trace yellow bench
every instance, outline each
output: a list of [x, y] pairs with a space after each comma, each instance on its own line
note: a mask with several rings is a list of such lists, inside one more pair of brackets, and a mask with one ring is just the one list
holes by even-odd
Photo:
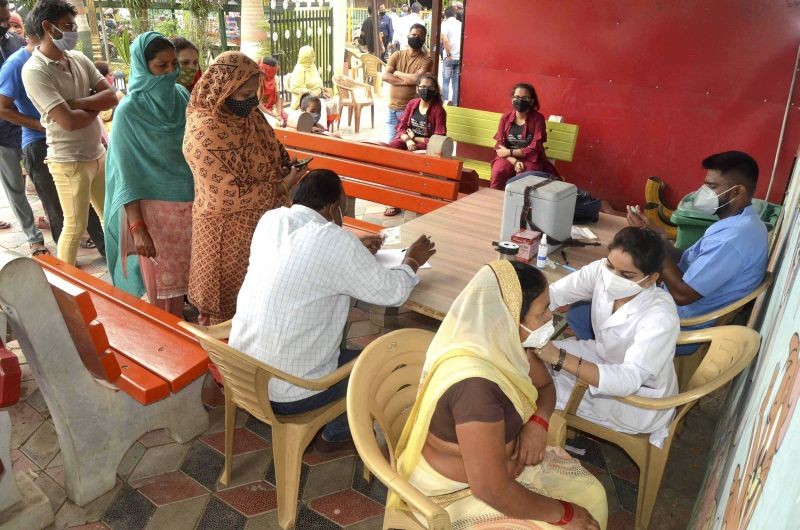
[[[502, 113], [453, 106], [446, 106], [448, 136], [456, 142], [480, 146], [492, 149], [495, 145], [495, 136]], [[550, 160], [572, 161], [579, 129], [578, 125], [546, 121], [547, 141], [544, 146], [546, 155]], [[464, 162], [462, 167], [475, 170], [482, 179], [491, 179], [491, 168], [490, 163], [479, 160], [457, 157]]]

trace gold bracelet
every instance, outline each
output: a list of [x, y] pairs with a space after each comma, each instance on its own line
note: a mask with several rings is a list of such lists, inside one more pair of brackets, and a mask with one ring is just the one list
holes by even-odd
[[582, 364], [582, 357], [580, 357], [578, 363], [576, 373], [576, 380], [579, 381], [580, 379], [580, 377], [579, 376]]

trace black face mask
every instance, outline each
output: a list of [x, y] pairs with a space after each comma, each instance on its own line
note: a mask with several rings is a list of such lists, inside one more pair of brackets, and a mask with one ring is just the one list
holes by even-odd
[[422, 100], [426, 102], [432, 101], [436, 95], [436, 90], [432, 88], [425, 87], [423, 88], [418, 88], [417, 93]]
[[425, 39], [418, 37], [409, 37], [408, 40], [408, 45], [413, 49], [418, 50], [422, 48], [425, 42]]
[[455, 17], [459, 22], [463, 22], [463, 15], [461, 12], [457, 12], [455, 16]]
[[229, 110], [240, 117], [246, 117], [251, 113], [254, 108], [258, 106], [259, 102], [257, 95], [243, 100], [235, 100], [231, 98], [226, 99], [225, 103]]
[[385, 16], [386, 12], [384, 11], [379, 11], [379, 15], [382, 17]]
[[512, 100], [512, 104], [516, 111], [521, 112], [525, 112], [531, 109], [532, 105], [532, 101], [520, 100]]
[[8, 32], [9, 28], [4, 26], [0, 26], [0, 38], [4, 37], [7, 32]]

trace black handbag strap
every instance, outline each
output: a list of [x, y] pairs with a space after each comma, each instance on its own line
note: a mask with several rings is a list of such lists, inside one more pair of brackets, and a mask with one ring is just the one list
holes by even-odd
[[[545, 234], [543, 230], [536, 226], [532, 219], [532, 211], [533, 193], [540, 188], [555, 181], [555, 179], [547, 179], [534, 185], [526, 187], [524, 191], [524, 199], [522, 211], [521, 211], [519, 227], [522, 230], [529, 228], [539, 232]], [[549, 243], [555, 244], [559, 244], [562, 242], [552, 238], [548, 233], [547, 235]]]

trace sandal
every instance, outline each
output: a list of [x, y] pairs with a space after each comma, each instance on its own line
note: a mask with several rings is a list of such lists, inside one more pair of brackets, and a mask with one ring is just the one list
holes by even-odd
[[90, 249], [95, 249], [96, 245], [95, 244], [91, 238], [87, 238], [87, 239], [81, 241], [80, 246], [81, 248]]
[[9, 222], [2, 220], [0, 220], [0, 229], [8, 229], [12, 227], [12, 224]]
[[400, 208], [394, 207], [387, 207], [385, 211], [384, 212], [384, 216], [391, 217], [396, 216], [402, 211]]
[[31, 256], [35, 257], [41, 255], [49, 255], [51, 254], [48, 248], [42, 243], [34, 243], [29, 245], [32, 251]]
[[50, 229], [51, 227], [49, 222], [46, 217], [42, 216], [39, 216], [36, 220], [36, 227], [39, 229]]

